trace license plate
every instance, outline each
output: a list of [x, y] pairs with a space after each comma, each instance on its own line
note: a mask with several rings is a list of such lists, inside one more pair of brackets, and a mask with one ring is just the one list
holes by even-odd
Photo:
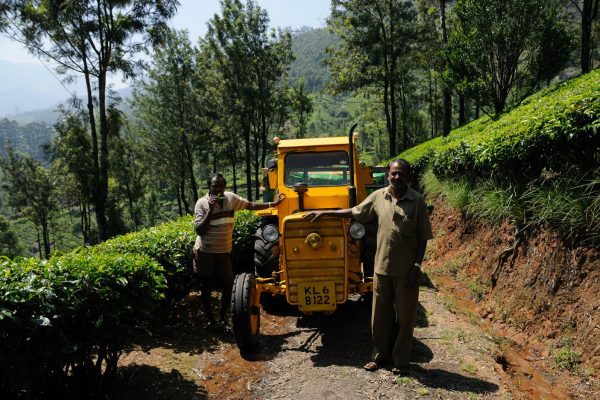
[[335, 283], [330, 281], [324, 282], [298, 282], [298, 306], [301, 311], [310, 311], [335, 310], [336, 306]]

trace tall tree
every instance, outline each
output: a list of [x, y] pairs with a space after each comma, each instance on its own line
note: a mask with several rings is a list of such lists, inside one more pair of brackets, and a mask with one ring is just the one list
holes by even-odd
[[11, 225], [10, 221], [0, 214], [0, 256], [6, 256], [10, 258], [13, 258], [21, 254], [22, 250], [19, 240], [18, 236]]
[[41, 228], [44, 253], [45, 258], [49, 257], [51, 249], [49, 230], [51, 214], [57, 210], [56, 189], [53, 175], [49, 170], [42, 167], [40, 163], [30, 157], [18, 155], [9, 147], [6, 158], [0, 158], [0, 165], [3, 169], [9, 195], [9, 201], [13, 208], [27, 216], [35, 224], [36, 228]]
[[84, 245], [96, 242], [92, 235], [91, 213], [94, 192], [91, 171], [93, 167], [92, 162], [92, 147], [84, 112], [74, 113], [61, 108], [62, 117], [55, 127], [58, 134], [52, 145], [53, 165], [56, 170], [62, 172], [58, 175], [61, 182], [61, 197], [71, 206], [79, 207], [80, 227], [83, 238]]
[[[452, 113], [452, 94], [449, 86], [446, 84], [443, 89], [443, 135], [445, 136], [449, 135], [451, 129]], [[446, 48], [448, 44], [448, 40], [446, 16], [446, 10], [447, 0], [439, 0], [440, 20], [440, 28], [442, 49]], [[446, 56], [442, 53], [442, 61], [441, 70], [444, 71], [447, 66]]]
[[196, 49], [192, 45], [186, 31], [170, 31], [166, 36], [164, 43], [155, 48], [152, 64], [145, 79], [141, 81], [139, 89], [135, 90], [133, 107], [140, 123], [140, 133], [144, 139], [142, 143], [150, 163], [158, 167], [164, 177], [171, 181], [171, 187], [177, 188], [178, 200], [184, 212], [191, 213], [193, 205], [198, 196], [198, 186], [194, 169], [197, 155], [201, 143], [206, 142], [207, 128], [199, 105], [203, 92], [201, 87], [196, 87], [197, 83]]
[[529, 71], [541, 69], [533, 66], [537, 62], [553, 62], [561, 68], [561, 63], [555, 60], [564, 60], [562, 54], [564, 50], [563, 43], [547, 51], [544, 57], [538, 57], [541, 47], [540, 38], [547, 37], [539, 33], [552, 30], [556, 33], [561, 31], [559, 8], [557, 0], [458, 0], [453, 10], [456, 18], [450, 38], [449, 59], [456, 80], [465, 87], [476, 93], [481, 101], [483, 96], [488, 96], [493, 105], [495, 114], [502, 113], [513, 88], [519, 88], [529, 85], [537, 85], [541, 81], [546, 81], [546, 77], [532, 76]]
[[[400, 106], [399, 92], [401, 83], [399, 79], [399, 60], [408, 56], [414, 49], [417, 37], [414, 21], [416, 13], [412, 2], [400, 0], [333, 0], [331, 16], [328, 20], [328, 26], [340, 39], [337, 47], [330, 49], [330, 56], [327, 60], [333, 81], [330, 87], [335, 93], [353, 91], [363, 88], [377, 87], [382, 93], [386, 124], [389, 140], [389, 157], [397, 155], [397, 128], [398, 118], [397, 111]], [[402, 150], [408, 146], [407, 132], [404, 132]]]
[[79, 75], [85, 79], [88, 117], [92, 141], [92, 148], [94, 201], [99, 240], [107, 239], [106, 209], [108, 193], [109, 160], [107, 104], [107, 80], [110, 75], [120, 71], [126, 76], [132, 76], [141, 62], [135, 58], [136, 54], [148, 47], [149, 43], [158, 40], [168, 19], [175, 14], [178, 0], [97, 0], [75, 1], [53, 0], [10, 0], [8, 15], [10, 23], [2, 28], [10, 37], [25, 44], [30, 53], [57, 63], [59, 73]]
[[298, 87], [291, 87], [291, 103], [292, 113], [296, 128], [295, 133], [295, 138], [305, 138], [308, 120], [313, 109], [312, 102], [305, 92], [305, 82], [301, 79], [298, 83]]
[[[247, 194], [248, 199], [252, 200], [252, 171], [257, 190], [259, 185], [259, 165], [265, 162], [267, 146], [267, 135], [273, 124], [279, 120], [277, 116], [280, 109], [276, 101], [283, 98], [279, 94], [286, 91], [284, 78], [287, 74], [288, 66], [292, 59], [290, 34], [276, 34], [273, 30], [269, 34], [268, 26], [269, 20], [266, 12], [250, 0], [244, 4], [239, 0], [221, 0], [221, 15], [216, 15], [209, 21], [205, 44], [212, 64], [210, 68], [219, 72], [219, 77], [215, 80], [220, 86], [221, 98], [219, 102], [224, 108], [219, 111], [220, 124], [239, 132], [243, 146]], [[232, 149], [232, 156], [237, 157], [236, 149]], [[236, 177], [234, 173], [234, 188], [236, 184]]]
[[592, 51], [592, 32], [593, 22], [597, 19], [600, 2], [600, 0], [569, 0], [573, 7], [577, 10], [581, 17], [581, 36], [580, 62], [582, 73], [584, 74], [588, 72], [592, 69], [592, 59], [591, 55]]

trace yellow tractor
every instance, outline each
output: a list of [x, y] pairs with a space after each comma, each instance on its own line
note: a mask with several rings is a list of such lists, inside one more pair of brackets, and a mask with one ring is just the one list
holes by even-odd
[[262, 306], [284, 296], [288, 304], [295, 306], [303, 313], [332, 313], [341, 304], [346, 302], [350, 294], [372, 292], [373, 260], [375, 248], [375, 234], [364, 235], [367, 230], [376, 228], [364, 226], [350, 219], [322, 218], [314, 222], [302, 217], [311, 210], [349, 208], [360, 202], [372, 191], [384, 185], [385, 174], [382, 170], [368, 167], [363, 163], [359, 163], [355, 146], [358, 134], [354, 132], [356, 124], [351, 128], [347, 137], [277, 140], [277, 158], [269, 161], [263, 184], [266, 192], [284, 198], [280, 205], [258, 212], [261, 221], [255, 235], [255, 273], [241, 273], [235, 277], [232, 295], [232, 319], [234, 335], [241, 352], [251, 351], [256, 347]]

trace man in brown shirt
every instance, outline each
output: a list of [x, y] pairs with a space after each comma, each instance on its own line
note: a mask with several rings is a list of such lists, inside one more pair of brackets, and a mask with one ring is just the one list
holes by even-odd
[[374, 347], [370, 361], [363, 367], [367, 370], [374, 371], [390, 361], [393, 363], [393, 372], [399, 374], [408, 373], [419, 287], [420, 265], [424, 257], [427, 241], [433, 237], [426, 205], [423, 196], [409, 187], [410, 177], [410, 164], [402, 159], [396, 159], [389, 164], [387, 173], [390, 185], [374, 192], [356, 207], [340, 210], [310, 212], [305, 217], [314, 220], [323, 216], [352, 217], [363, 224], [377, 218], [379, 225], [377, 236], [377, 249], [375, 257], [375, 269], [373, 285], [374, 293], [371, 324]]

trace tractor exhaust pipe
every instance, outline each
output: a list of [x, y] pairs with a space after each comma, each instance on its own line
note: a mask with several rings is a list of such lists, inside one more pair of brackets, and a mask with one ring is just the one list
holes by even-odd
[[356, 206], [357, 202], [357, 197], [355, 184], [354, 171], [354, 148], [353, 137], [354, 129], [357, 127], [358, 123], [354, 123], [350, 129], [348, 134], [349, 144], [349, 148], [348, 152], [349, 156], [350, 182], [350, 186], [348, 187], [349, 195], [349, 208]]
[[304, 182], [298, 182], [293, 185], [293, 189], [298, 195], [298, 202], [299, 212], [304, 211], [304, 207], [303, 200], [304, 195], [308, 190], [308, 184]]

